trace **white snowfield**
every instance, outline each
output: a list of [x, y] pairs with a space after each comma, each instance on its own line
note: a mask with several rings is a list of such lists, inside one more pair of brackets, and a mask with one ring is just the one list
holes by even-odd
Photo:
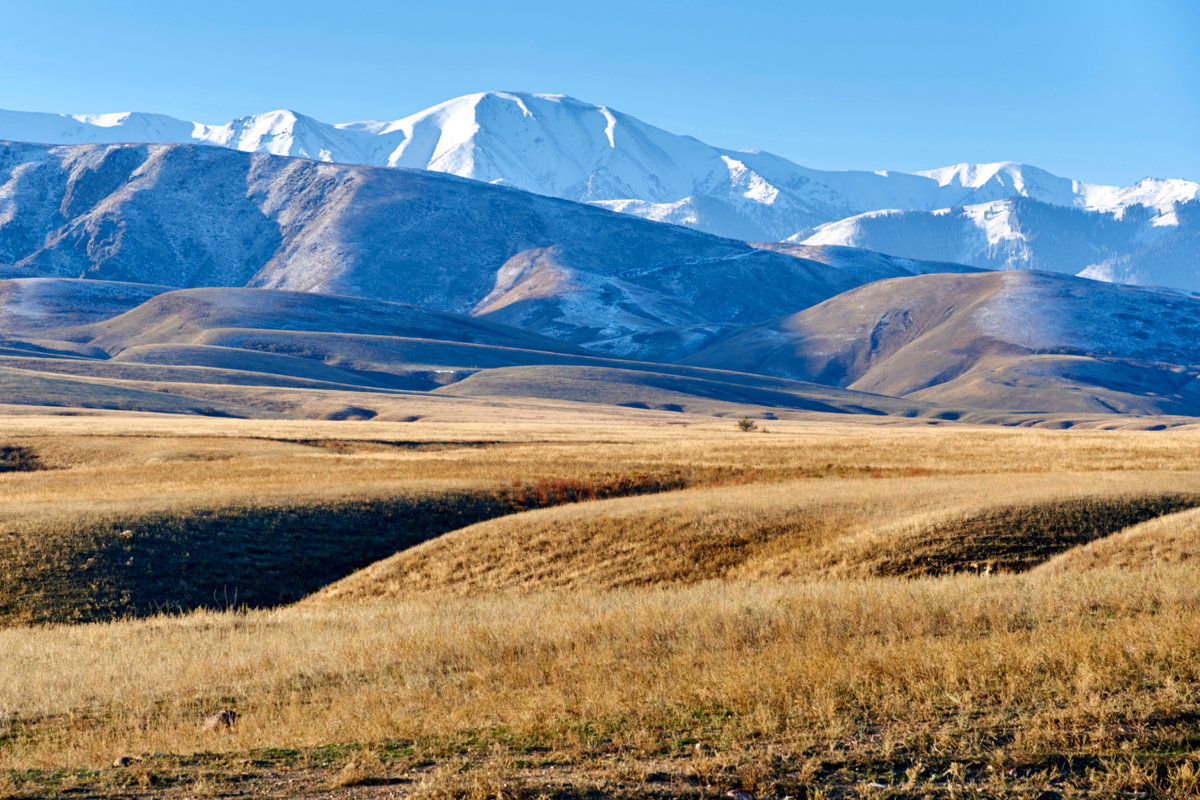
[[156, 114], [64, 115], [0, 110], [0, 139], [55, 144], [134, 142], [161, 143], [195, 142], [242, 150], [344, 163], [424, 169], [509, 186], [738, 239], [865, 247], [908, 258], [949, 260], [989, 268], [1036, 268], [1119, 281], [1200, 289], [1196, 239], [1200, 232], [1200, 183], [1148, 178], [1130, 187], [1086, 184], [1018, 163], [960, 164], [916, 173], [813, 170], [765, 152], [721, 149], [653, 126], [615, 110], [560, 95], [486, 91], [460, 97], [398, 120], [328, 124], [291, 111], [274, 111], [218, 125], [187, 122]]

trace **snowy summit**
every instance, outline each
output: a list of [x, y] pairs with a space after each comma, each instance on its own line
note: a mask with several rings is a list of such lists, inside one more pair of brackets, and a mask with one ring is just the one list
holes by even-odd
[[945, 260], [992, 268], [1039, 268], [1116, 281], [1200, 289], [1200, 272], [1188, 243], [1200, 221], [1200, 185], [1189, 181], [1148, 179], [1129, 187], [1086, 184], [1019, 163], [960, 164], [915, 173], [813, 170], [767, 152], [727, 150], [661, 129], [613, 109], [561, 95], [517, 92], [484, 92], [458, 97], [402, 119], [328, 124], [292, 111], [273, 111], [211, 126], [143, 112], [76, 116], [0, 110], [0, 139], [53, 144], [134, 142], [203, 144], [331, 162], [424, 169], [517, 188], [738, 239], [865, 247], [903, 257]]

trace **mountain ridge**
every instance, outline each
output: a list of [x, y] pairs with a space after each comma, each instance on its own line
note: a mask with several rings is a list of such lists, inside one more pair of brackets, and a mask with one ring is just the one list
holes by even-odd
[[684, 228], [662, 225], [586, 205], [428, 171], [336, 164], [187, 144], [65, 145], [0, 144], [0, 262], [31, 269], [29, 275], [142, 283], [177, 288], [246, 287], [368, 297], [490, 319], [622, 357], [650, 358], [704, 345], [725, 324], [764, 321], [811, 305], [869, 280], [967, 267], [878, 258], [864, 265], [861, 254], [830, 251], [818, 261]]
[[[76, 116], [0, 111], [0, 139], [51, 143], [190, 142], [332, 162], [423, 169], [509, 186], [737, 239], [865, 246], [903, 257], [925, 258], [934, 242], [931, 217], [950, 214], [963, 223], [953, 228], [956, 261], [980, 267], [1040, 268], [1103, 279], [1200, 289], [1200, 271], [1195, 267], [1193, 235], [1199, 230], [1200, 184], [1179, 179], [1145, 179], [1127, 187], [1084, 183], [1015, 162], [952, 165], [913, 173], [813, 170], [771, 153], [714, 147], [689, 136], [674, 134], [604, 105], [590, 104], [567, 96], [521, 92], [481, 92], [452, 99], [398, 120], [329, 124], [287, 109], [242, 117], [222, 125], [187, 122], [156, 114], [131, 113]], [[1085, 257], [1060, 261], [1062, 216], [1055, 209], [1075, 209], [1067, 239], [1101, 240], [1113, 224], [1129, 228], [1131, 241], [1082, 251]], [[901, 233], [889, 235], [890, 251], [864, 230], [863, 215], [883, 218]], [[1021, 199], [1045, 205], [1046, 214], [1014, 214], [1013, 203]], [[996, 239], [1026, 242], [997, 258]], [[1159, 239], [1183, 238], [1158, 248]]]
[[[847, 182], [835, 187], [844, 190], [853, 181], [881, 186], [891, 178], [909, 185], [892, 194], [895, 199], [918, 186], [925, 190], [927, 211], [1021, 196], [1053, 204], [1109, 211], [1135, 203], [1164, 210], [1172, 204], [1200, 198], [1200, 183], [1174, 178], [1146, 177], [1128, 186], [1091, 183], [1064, 178], [1031, 165], [1011, 161], [960, 163], [911, 172], [892, 170], [821, 170], [805, 168], [786, 158], [756, 149], [740, 150], [710, 146], [690, 136], [674, 134], [604, 105], [591, 104], [566, 95], [507, 91], [486, 91], [456, 97], [399, 119], [327, 123], [288, 108], [240, 117], [223, 124], [184, 121], [166, 115], [144, 112], [76, 114], [0, 110], [0, 139], [43, 144], [138, 143], [205, 143], [248, 152], [262, 152], [343, 163], [430, 169], [494, 183], [498, 178], [464, 173], [480, 169], [453, 153], [477, 133], [498, 134], [483, 123], [492, 123], [516, 111], [525, 120], [535, 121], [557, 107], [569, 123], [586, 131], [591, 116], [603, 120], [592, 132], [602, 130], [608, 149], [616, 150], [617, 131], [639, 137], [651, 132], [723, 154], [734, 160], [744, 157], [757, 166], [782, 163], [829, 180], [841, 175]], [[567, 183], [517, 187], [556, 197], [582, 183], [595, 201], [625, 200], [589, 181], [573, 180]], [[880, 195], [857, 203], [867, 210], [913, 207], [913, 203], [880, 203]], [[662, 203], [678, 200], [679, 189], [661, 185], [659, 194], [638, 198]], [[442, 141], [433, 145], [419, 128], [432, 122], [438, 123]], [[320, 144], [337, 133], [346, 139], [328, 141], [341, 147], [341, 153]]]

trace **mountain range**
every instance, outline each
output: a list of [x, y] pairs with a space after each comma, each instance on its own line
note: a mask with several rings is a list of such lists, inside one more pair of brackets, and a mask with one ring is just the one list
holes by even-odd
[[30, 275], [127, 282], [182, 288], [247, 287], [366, 297], [463, 314], [525, 328], [574, 344], [621, 356], [658, 359], [686, 354], [732, 325], [765, 321], [800, 309], [874, 279], [969, 268], [825, 249], [820, 260], [794, 256], [795, 246], [762, 247], [525, 192], [431, 172], [333, 164], [190, 145], [90, 145], [56, 147], [0, 143], [0, 262], [31, 270]]
[[1185, 180], [1148, 178], [1130, 187], [1096, 185], [1059, 177], [1038, 168], [1015, 163], [961, 164], [916, 173], [813, 170], [766, 152], [725, 149], [662, 130], [616, 110], [563, 96], [514, 92], [485, 92], [457, 98], [398, 120], [328, 124], [292, 111], [273, 111], [218, 125], [188, 122], [157, 114], [129, 113], [73, 116], [0, 110], [0, 139], [57, 144], [104, 143], [195, 143], [330, 162], [422, 169], [498, 184], [742, 240], [864, 247], [906, 258], [951, 261], [984, 268], [1034, 268], [1117, 282], [1200, 290], [1200, 185]]
[[[1069, 183], [1025, 167], [958, 168], [917, 176], [834, 173], [845, 193], [797, 182], [813, 216], [817, 197], [894, 197], [900, 186], [931, 206], [974, 185], [976, 203], [946, 209], [867, 212], [815, 225], [808, 237], [750, 242], [619, 212], [601, 194], [631, 187], [636, 171], [617, 143], [640, 123], [604, 109], [617, 183], [592, 180], [589, 203], [548, 195], [568, 192], [550, 172], [536, 194], [504, 179], [480, 180], [434, 170], [360, 164], [239, 150], [241, 140], [176, 143], [0, 144], [0, 403], [248, 416], [409, 419], [413, 402], [584, 402], [672, 412], [761, 416], [834, 413], [1059, 425], [1116, 414], [1200, 417], [1200, 298], [1183, 289], [1129, 286], [1043, 270], [992, 271], [953, 260], [977, 221], [1004, 230], [1036, 223], [1051, 226], [1027, 253], [1056, 253], [1071, 273], [1094, 252], [1144, 245], [1196, 268], [1188, 249], [1197, 206], [1186, 185], [1161, 183], [1120, 191]], [[422, 136], [460, 131], [457, 100], [422, 122], [334, 127], [404, 154]], [[531, 95], [481, 95], [471, 108], [523, 103], [531, 126], [552, 112], [591, 119], [575, 100]], [[165, 118], [124, 117], [72, 120], [76, 128], [168, 138], [184, 129]], [[578, 138], [538, 144], [508, 163], [532, 170], [541, 152], [588, 155], [589, 124], [555, 121]], [[482, 169], [484, 132], [478, 126], [450, 163]], [[891, 255], [910, 234], [930, 258]], [[664, 154], [670, 135], [650, 128], [642, 144]], [[1125, 269], [1145, 269], [1146, 252], [1121, 257]], [[296, 146], [281, 130], [258, 145]], [[664, 167], [659, 183], [665, 192], [674, 174]], [[880, 250], [841, 244], [866, 239]]]

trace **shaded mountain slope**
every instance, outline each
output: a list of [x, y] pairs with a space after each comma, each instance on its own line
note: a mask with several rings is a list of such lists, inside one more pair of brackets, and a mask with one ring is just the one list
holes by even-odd
[[796, 257], [818, 262], [850, 274], [864, 283], [891, 278], [938, 273], [958, 273], [987, 271], [981, 268], [949, 261], [923, 260], [894, 256], [881, 252], [858, 247], [788, 242], [751, 242], [753, 246]]

